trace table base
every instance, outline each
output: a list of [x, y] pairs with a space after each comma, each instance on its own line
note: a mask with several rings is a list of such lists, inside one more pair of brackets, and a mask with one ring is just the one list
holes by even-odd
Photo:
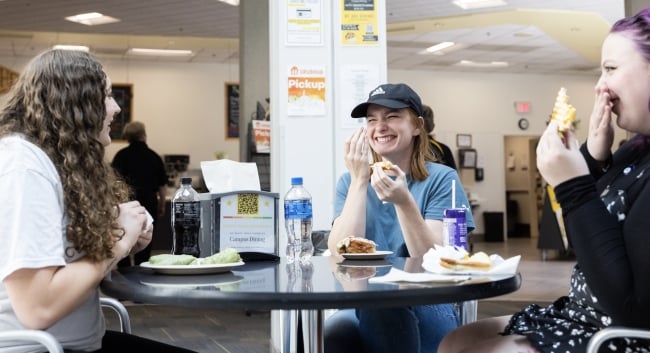
[[[324, 337], [323, 333], [324, 327], [324, 315], [323, 310], [279, 310], [282, 320], [281, 335], [282, 337], [281, 342], [280, 353], [298, 353], [299, 335], [302, 334], [303, 350], [304, 353], [324, 353]], [[472, 300], [459, 303], [459, 314], [461, 321], [461, 326], [476, 321], [477, 311], [477, 300]]]
[[323, 333], [324, 323], [324, 315], [323, 310], [280, 310], [281, 324], [281, 332], [280, 353], [294, 353], [298, 352], [299, 337], [302, 333], [303, 353], [324, 353], [324, 347]]

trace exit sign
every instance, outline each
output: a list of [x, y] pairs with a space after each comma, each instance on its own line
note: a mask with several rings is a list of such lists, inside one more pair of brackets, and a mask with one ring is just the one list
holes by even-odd
[[515, 109], [516, 113], [521, 114], [525, 114], [530, 112], [531, 108], [531, 103], [526, 101], [515, 101], [514, 104]]

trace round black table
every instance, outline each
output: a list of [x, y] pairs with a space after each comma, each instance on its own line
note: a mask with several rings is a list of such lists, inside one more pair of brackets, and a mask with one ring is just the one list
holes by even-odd
[[[521, 279], [520, 274], [480, 276], [456, 283], [368, 283], [368, 278], [385, 274], [393, 267], [400, 269], [413, 267], [412, 262], [420, 259], [392, 258], [377, 260], [344, 260], [340, 257], [316, 256], [307, 263], [288, 263], [284, 260], [268, 262], [249, 262], [226, 273], [193, 275], [165, 275], [137, 266], [114, 271], [101, 282], [101, 291], [111, 297], [145, 303], [201, 308], [235, 308], [255, 310], [286, 310], [283, 314], [281, 351], [288, 352], [295, 339], [291, 333], [296, 330], [297, 314], [302, 313], [303, 328], [308, 331], [305, 335], [305, 352], [322, 352], [323, 309], [336, 309], [366, 307], [374, 308], [462, 302], [502, 295], [516, 291], [520, 287]], [[415, 272], [423, 272], [422, 266], [415, 266]]]

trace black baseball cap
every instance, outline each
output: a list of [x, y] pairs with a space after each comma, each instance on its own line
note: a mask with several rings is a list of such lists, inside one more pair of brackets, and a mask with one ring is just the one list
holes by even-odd
[[402, 83], [396, 84], [383, 84], [372, 90], [369, 95], [367, 102], [359, 104], [352, 110], [351, 115], [354, 118], [361, 118], [367, 116], [367, 109], [370, 104], [375, 104], [394, 109], [409, 108], [413, 109], [419, 116], [423, 116], [423, 110], [421, 100], [417, 93], [407, 85]]

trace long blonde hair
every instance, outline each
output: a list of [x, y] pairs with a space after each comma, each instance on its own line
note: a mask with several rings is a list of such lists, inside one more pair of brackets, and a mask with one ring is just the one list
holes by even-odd
[[115, 243], [125, 232], [116, 221], [119, 203], [126, 201], [128, 196], [126, 184], [118, 180], [112, 169], [104, 159], [105, 148], [99, 140], [106, 114], [105, 102], [107, 78], [100, 63], [90, 54], [77, 51], [50, 50], [40, 54], [30, 61], [9, 93], [9, 99], [0, 112], [0, 137], [20, 132], [30, 141], [45, 151], [57, 169], [63, 186], [65, 209], [68, 220], [66, 235], [77, 251], [96, 261], [112, 257], [112, 248]]
[[[416, 180], [423, 180], [427, 178], [429, 174], [426, 168], [426, 161], [433, 161], [435, 159], [428, 145], [429, 144], [427, 131], [424, 127], [424, 122], [413, 109], [409, 108], [406, 110], [408, 110], [413, 126], [420, 129], [420, 134], [413, 138], [413, 154], [410, 165], [411, 171], [411, 177]], [[371, 148], [371, 151], [373, 162], [377, 162], [382, 161], [382, 157]]]

